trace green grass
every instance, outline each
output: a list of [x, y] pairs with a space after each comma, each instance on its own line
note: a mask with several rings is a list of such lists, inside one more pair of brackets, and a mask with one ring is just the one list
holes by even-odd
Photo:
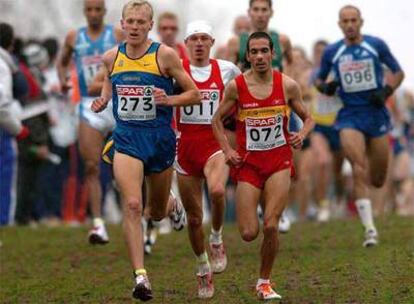
[[[281, 237], [281, 247], [273, 272], [273, 279], [279, 293], [283, 295], [283, 303], [414, 303], [414, 218], [389, 217], [377, 220], [381, 240], [380, 246], [368, 249], [362, 248], [362, 229], [357, 220], [338, 221], [323, 225], [312, 223], [294, 225], [290, 233]], [[87, 227], [77, 228], [2, 228], [0, 235], [3, 244], [0, 248], [0, 303], [131, 303], [132, 276], [120, 228], [113, 225], [110, 229], [111, 243], [106, 246], [94, 247], [88, 245], [86, 241]], [[214, 298], [208, 301], [200, 301], [196, 297], [195, 262], [188, 240], [186, 231], [159, 237], [152, 256], [146, 258], [146, 265], [153, 286], [155, 299], [149, 303], [257, 303], [253, 289], [257, 279], [259, 263], [258, 258], [261, 236], [257, 241], [247, 244], [242, 241], [234, 225], [228, 225], [223, 232], [230, 261], [226, 272], [214, 277], [216, 290]]]

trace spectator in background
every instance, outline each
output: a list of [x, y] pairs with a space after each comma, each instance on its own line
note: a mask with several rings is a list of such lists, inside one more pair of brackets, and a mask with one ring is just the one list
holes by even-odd
[[[22, 125], [19, 116], [19, 104], [13, 99], [13, 87], [14, 79], [19, 73], [17, 65], [15, 64], [10, 52], [13, 46], [14, 34], [13, 28], [8, 24], [4, 23], [0, 23], [0, 225], [6, 225], [12, 222], [14, 211], [16, 193], [15, 188], [16, 146], [14, 137], [17, 136], [17, 139], [24, 139], [28, 134], [28, 129]], [[22, 91], [26, 88], [25, 83], [19, 82], [22, 86]]]

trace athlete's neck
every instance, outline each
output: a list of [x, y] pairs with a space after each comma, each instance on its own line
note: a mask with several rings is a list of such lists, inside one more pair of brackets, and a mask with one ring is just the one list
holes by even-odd
[[133, 59], [135, 58], [139, 58], [143, 56], [150, 46], [152, 42], [151, 40], [147, 39], [144, 43], [138, 44], [137, 45], [133, 44], [126, 43], [126, 52], [128, 57]]
[[273, 70], [271, 69], [267, 70], [269, 71], [263, 72], [259, 72], [252, 70], [251, 71], [252, 78], [258, 83], [263, 84], [269, 83], [269, 82], [273, 81]]
[[104, 25], [103, 23], [99, 25], [88, 25], [87, 31], [88, 35], [92, 38], [95, 38], [101, 34], [104, 29]]
[[209, 58], [205, 58], [203, 59], [190, 59], [190, 64], [197, 67], [205, 67], [209, 65], [210, 64], [210, 60]]
[[347, 45], [358, 44], [362, 42], [363, 41], [363, 37], [361, 34], [356, 37], [351, 39], [349, 38], [345, 38], [345, 42]]

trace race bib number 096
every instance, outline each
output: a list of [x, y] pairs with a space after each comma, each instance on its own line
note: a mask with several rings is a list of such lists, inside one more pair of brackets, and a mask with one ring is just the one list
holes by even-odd
[[342, 86], [344, 92], [349, 93], [357, 92], [375, 89], [377, 88], [377, 84], [374, 64], [372, 59], [363, 59], [365, 60], [351, 61], [347, 61], [339, 63], [339, 69]]
[[200, 90], [201, 98], [201, 105], [193, 105], [181, 107], [180, 112], [180, 122], [184, 124], [211, 124], [212, 118], [217, 109], [219, 104], [220, 94], [220, 90]]
[[278, 115], [274, 117], [265, 118], [261, 119], [255, 118], [246, 118], [245, 122], [246, 126], [246, 149], [249, 151], [259, 151], [270, 150], [286, 144], [286, 139], [284, 135], [283, 128], [283, 115]]
[[153, 93], [154, 86], [123, 85], [119, 85], [116, 87], [118, 98], [118, 106], [117, 111], [118, 117], [122, 120], [136, 120], [143, 121], [152, 120], [156, 118], [156, 108], [154, 100]]

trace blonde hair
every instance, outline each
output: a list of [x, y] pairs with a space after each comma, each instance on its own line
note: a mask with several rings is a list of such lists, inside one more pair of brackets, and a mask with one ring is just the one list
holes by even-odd
[[150, 13], [150, 18], [152, 21], [154, 13], [152, 5], [148, 2], [150, 1], [142, 0], [131, 0], [125, 4], [122, 10], [122, 18], [126, 17], [125, 16], [126, 11], [134, 8], [137, 7], [147, 6], [148, 9], [149, 7]]

